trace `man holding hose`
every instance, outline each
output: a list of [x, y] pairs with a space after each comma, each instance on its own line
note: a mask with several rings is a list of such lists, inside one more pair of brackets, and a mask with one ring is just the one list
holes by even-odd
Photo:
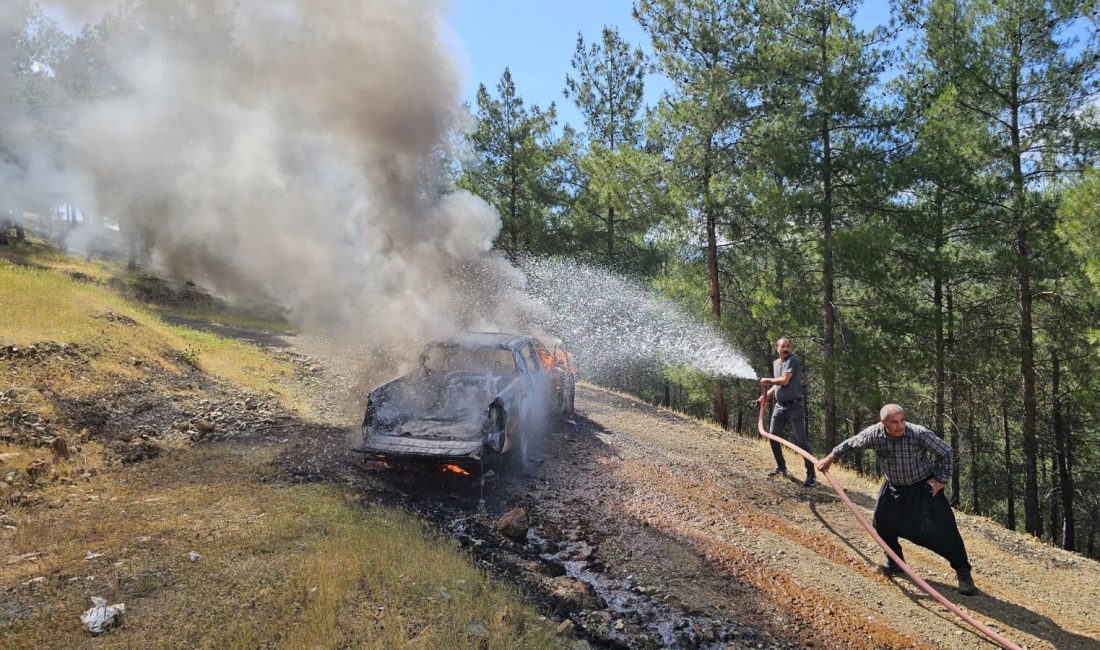
[[[769, 433], [774, 436], [782, 437], [788, 421], [793, 427], [795, 443], [806, 452], [810, 453], [810, 445], [806, 429], [805, 416], [802, 394], [802, 374], [800, 361], [792, 354], [791, 338], [783, 337], [777, 340], [776, 349], [778, 358], [773, 361], [773, 378], [761, 377], [758, 382], [766, 392], [760, 399], [762, 401], [773, 397], [775, 401], [770, 422]], [[771, 446], [777, 467], [769, 473], [770, 477], [787, 475], [786, 466], [781, 444], [773, 440]], [[805, 460], [806, 478], [803, 485], [811, 489], [817, 483], [813, 462]]]
[[[960, 594], [969, 595], [975, 592], [970, 563], [950, 505], [942, 491], [945, 484], [951, 477], [954, 453], [950, 446], [927, 428], [906, 422], [903, 408], [896, 404], [887, 404], [880, 409], [880, 422], [867, 428], [836, 446], [816, 467], [821, 471], [827, 471], [833, 462], [848, 452], [870, 447], [875, 450], [879, 469], [885, 476], [874, 514], [874, 528], [886, 544], [904, 561], [899, 536], [935, 552], [949, 561], [957, 576]], [[879, 570], [888, 577], [902, 571], [890, 558]]]

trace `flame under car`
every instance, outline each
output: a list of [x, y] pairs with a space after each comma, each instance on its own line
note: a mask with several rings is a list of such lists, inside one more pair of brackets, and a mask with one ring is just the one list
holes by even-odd
[[493, 333], [468, 333], [431, 344], [422, 352], [417, 370], [372, 390], [368, 398], [363, 425], [363, 446], [359, 449], [374, 459], [449, 462], [492, 462], [509, 454], [522, 462], [542, 431], [554, 400], [552, 370], [541, 361], [548, 352], [539, 341], [529, 336]]

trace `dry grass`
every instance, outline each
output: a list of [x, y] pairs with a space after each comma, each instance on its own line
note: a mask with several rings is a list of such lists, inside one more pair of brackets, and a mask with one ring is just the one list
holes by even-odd
[[[76, 487], [60, 487], [48, 494], [56, 508], [15, 514], [25, 519], [4, 557], [41, 552], [34, 560], [0, 565], [0, 583], [18, 590], [20, 599], [36, 613], [0, 635], [4, 647], [89, 647], [97, 645], [76, 621], [92, 594], [127, 604], [126, 623], [103, 640], [126, 647], [316, 647], [435, 648], [439, 647], [542, 648], [555, 646], [554, 630], [509, 590], [491, 582], [458, 550], [401, 512], [356, 504], [353, 496], [325, 486], [280, 484], [260, 481], [269, 453], [259, 449], [244, 454], [230, 446], [210, 446], [153, 461], [148, 467], [132, 467], [115, 478], [100, 477]], [[39, 575], [47, 578], [40, 587], [22, 586]], [[187, 559], [191, 550], [201, 554], [197, 562]], [[87, 552], [104, 554], [88, 561]]]
[[305, 406], [281, 378], [294, 374], [292, 368], [268, 355], [254, 345], [181, 326], [166, 323], [148, 310], [134, 305], [103, 286], [80, 281], [54, 271], [17, 265], [0, 259], [0, 339], [0, 344], [26, 346], [51, 341], [80, 346], [95, 353], [92, 374], [80, 376], [80, 381], [58, 378], [63, 384], [56, 388], [79, 394], [98, 391], [115, 381], [141, 379], [151, 366], [179, 374], [189, 365], [258, 393], [275, 393], [290, 407], [301, 412]]
[[[252, 391], [280, 395], [284, 404], [306, 412], [305, 400], [297, 396], [293, 368], [252, 345], [164, 322], [148, 309], [128, 301], [103, 282], [119, 269], [60, 256], [55, 251], [22, 245], [0, 257], [0, 345], [76, 344], [80, 359], [59, 355], [1, 363], [0, 390], [16, 389], [6, 408], [35, 414], [79, 450], [67, 458], [50, 456], [50, 450], [0, 444], [0, 479], [19, 474], [15, 486], [0, 481], [0, 508], [19, 525], [0, 529], [0, 647], [253, 648], [257, 647], [478, 648], [553, 647], [559, 644], [552, 627], [513, 591], [483, 576], [467, 556], [407, 514], [359, 503], [363, 495], [319, 485], [287, 485], [270, 477], [275, 447], [226, 442], [172, 450], [156, 459], [129, 466], [107, 465], [102, 446], [77, 431], [65, 430], [50, 395], [95, 397], [127, 383], [200, 371]], [[123, 626], [94, 638], [78, 622], [92, 595], [127, 604]], [[35, 457], [50, 457], [49, 474], [32, 482], [25, 469]], [[29, 490], [34, 498], [30, 505], [12, 497], [14, 489]], [[203, 397], [200, 388], [186, 388], [193, 400]]]

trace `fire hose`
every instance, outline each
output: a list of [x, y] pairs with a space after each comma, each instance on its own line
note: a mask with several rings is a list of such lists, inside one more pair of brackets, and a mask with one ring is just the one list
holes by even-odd
[[[926, 593], [970, 625], [984, 634], [1003, 648], [1013, 650], [1020, 650], [1019, 646], [1011, 642], [965, 612], [941, 594], [922, 579], [885, 543], [849, 498], [844, 490], [826, 470], [821, 472], [835, 492], [864, 529], [885, 552], [892, 561], [915, 583]], [[761, 436], [788, 447], [815, 465], [819, 462], [816, 457], [783, 438], [770, 434], [764, 427], [763, 421], [767, 398], [766, 392], [759, 401], [758, 429]]]

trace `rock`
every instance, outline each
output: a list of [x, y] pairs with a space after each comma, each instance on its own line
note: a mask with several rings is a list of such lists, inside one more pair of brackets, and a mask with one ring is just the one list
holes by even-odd
[[470, 621], [466, 627], [466, 631], [469, 636], [475, 638], [487, 640], [490, 638], [490, 632], [485, 626], [485, 625], [477, 621]]
[[566, 618], [557, 626], [556, 631], [559, 636], [572, 636], [575, 629], [575, 625], [571, 619]]
[[496, 530], [507, 537], [517, 541], [521, 541], [525, 539], [529, 528], [529, 522], [526, 511], [521, 507], [517, 507], [503, 515], [498, 521], [496, 525]]
[[571, 604], [581, 609], [595, 609], [600, 605], [591, 585], [566, 576], [560, 576], [550, 581], [552, 595], [556, 598]]
[[119, 603], [112, 605], [107, 605], [107, 600], [92, 596], [93, 607], [84, 612], [80, 617], [87, 630], [97, 635], [110, 628], [120, 624], [125, 610], [125, 603]]
[[52, 464], [45, 458], [40, 457], [31, 461], [31, 463], [27, 465], [26, 470], [27, 474], [33, 479], [36, 479], [47, 474]]
[[140, 438], [135, 438], [127, 445], [123, 445], [122, 449], [118, 451], [120, 458], [123, 463], [133, 463], [151, 459], [160, 456], [164, 449], [159, 445], [154, 442]]
[[194, 422], [195, 429], [201, 433], [209, 433], [215, 431], [215, 425], [209, 421], [205, 419], [200, 419]]
[[562, 564], [548, 560], [540, 558], [537, 568], [538, 572], [548, 577], [555, 578], [566, 574], [566, 569]]
[[59, 435], [54, 438], [51, 444], [51, 449], [57, 458], [68, 458], [70, 454], [68, 443], [65, 438]]
[[180, 432], [186, 432], [190, 428], [190, 424], [187, 420], [184, 420], [173, 423], [173, 429]]

